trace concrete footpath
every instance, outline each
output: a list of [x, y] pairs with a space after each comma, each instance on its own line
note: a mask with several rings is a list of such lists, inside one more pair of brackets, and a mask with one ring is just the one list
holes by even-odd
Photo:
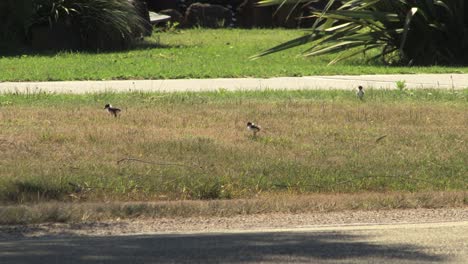
[[332, 89], [355, 90], [359, 84], [366, 88], [381, 89], [397, 89], [396, 83], [400, 81], [405, 81], [406, 88], [413, 89], [431, 88], [444, 89], [463, 89], [468, 88], [468, 74], [403, 74], [401, 75], [353, 75], [323, 76], [289, 77], [263, 78], [229, 78], [205, 79], [137, 80], [88, 81], [33, 82], [0, 82], [0, 93], [11, 92], [29, 93], [36, 92], [73, 93], [77, 94], [110, 91], [118, 92], [141, 91], [175, 92], [186, 91], [211, 91], [220, 89], [233, 90], [259, 90], [263, 89], [286, 90], [315, 89]]

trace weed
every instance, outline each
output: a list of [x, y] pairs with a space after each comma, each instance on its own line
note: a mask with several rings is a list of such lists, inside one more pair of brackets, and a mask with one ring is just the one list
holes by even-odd
[[397, 81], [396, 84], [397, 88], [400, 92], [404, 92], [407, 89], [406, 82], [405, 80], [399, 80], [401, 81]]

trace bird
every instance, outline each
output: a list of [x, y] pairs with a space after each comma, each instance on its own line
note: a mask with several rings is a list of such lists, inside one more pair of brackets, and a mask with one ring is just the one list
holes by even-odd
[[253, 132], [253, 136], [255, 137], [257, 133], [261, 130], [261, 127], [251, 122], [247, 122], [247, 128], [248, 130]]
[[357, 93], [356, 92], [357, 97], [361, 100], [363, 100], [364, 96], [364, 93], [363, 86], [359, 85], [358, 88], [359, 89]]
[[121, 111], [121, 109], [114, 107], [110, 104], [106, 104], [104, 108], [106, 110], [115, 117], [117, 117]]

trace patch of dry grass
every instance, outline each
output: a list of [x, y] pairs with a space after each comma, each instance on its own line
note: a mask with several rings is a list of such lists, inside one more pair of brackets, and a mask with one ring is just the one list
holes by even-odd
[[[297, 193], [424, 191], [467, 190], [468, 138], [468, 109], [465, 96], [449, 101], [441, 91], [439, 97], [425, 100], [427, 91], [417, 92], [412, 99], [390, 92], [369, 91], [366, 102], [359, 102], [351, 92], [291, 92], [188, 94], [169, 95], [165, 94], [54, 96], [7, 95], [0, 99], [0, 202], [15, 203], [54, 201], [158, 201], [165, 200], [250, 198], [267, 193]], [[124, 109], [121, 118], [113, 118], [101, 109], [107, 101]], [[244, 126], [250, 120], [259, 123], [263, 128], [258, 137], [253, 139]], [[129, 160], [118, 163], [123, 158], [134, 158], [151, 163]]]
[[53, 202], [20, 205], [0, 206], [0, 225], [41, 223], [48, 222], [81, 222], [141, 218], [168, 218], [191, 217], [228, 217], [238, 215], [243, 215], [277, 213], [303, 213], [326, 212], [349, 210], [377, 210], [431, 208], [443, 208], [466, 207], [468, 203], [468, 192], [419, 192], [415, 193], [401, 192], [382, 193], [334, 194], [293, 195], [286, 193], [281, 193], [262, 195], [252, 199], [193, 201], [131, 202], [89, 203], [75, 203]]

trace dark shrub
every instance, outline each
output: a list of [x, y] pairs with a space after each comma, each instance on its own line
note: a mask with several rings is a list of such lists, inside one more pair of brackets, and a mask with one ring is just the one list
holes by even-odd
[[107, 50], [124, 49], [130, 47], [136, 39], [143, 36], [147, 31], [147, 22], [138, 12], [133, 1], [125, 0], [41, 0], [37, 7], [36, 23], [43, 26], [47, 21], [49, 25], [59, 24], [63, 25], [75, 34], [79, 36], [81, 48], [93, 50]]
[[174, 9], [167, 9], [157, 12], [160, 14], [167, 15], [171, 17], [170, 20], [171, 23], [177, 23], [181, 25], [184, 23], [184, 16], [178, 11]]
[[135, 40], [152, 33], [146, 6], [141, 0], [24, 0], [20, 1], [10, 0], [0, 2], [0, 41], [29, 43], [40, 49], [77, 49], [100, 50], [111, 50], [129, 48]]
[[185, 26], [189, 27], [198, 26], [210, 28], [220, 28], [224, 27], [231, 26], [233, 22], [233, 14], [231, 10], [222, 6], [218, 5], [203, 4], [199, 3], [193, 4], [187, 9], [185, 19]]
[[[312, 42], [313, 46], [305, 52], [305, 56], [311, 56], [329, 53], [342, 52], [332, 63], [353, 56], [360, 55], [369, 50], [378, 48], [381, 52], [374, 58], [380, 58], [389, 63], [397, 62], [413, 65], [468, 65], [468, 12], [468, 5], [465, 0], [429, 0], [425, 1], [405, 0], [396, 1], [392, 0], [355, 0], [339, 1], [329, 0], [327, 5], [323, 11], [314, 12], [314, 15], [321, 18], [311, 31], [309, 35], [296, 39], [267, 51], [259, 56]], [[260, 4], [269, 5], [278, 4], [284, 2], [307, 2], [304, 0], [263, 0]], [[337, 3], [341, 4], [336, 10], [328, 8]]]
[[7, 43], [14, 43], [23, 42], [26, 37], [27, 30], [32, 22], [32, 19], [34, 12], [33, 0], [25, 0], [21, 1], [13, 0], [2, 0], [0, 3], [0, 42], [4, 44]]

